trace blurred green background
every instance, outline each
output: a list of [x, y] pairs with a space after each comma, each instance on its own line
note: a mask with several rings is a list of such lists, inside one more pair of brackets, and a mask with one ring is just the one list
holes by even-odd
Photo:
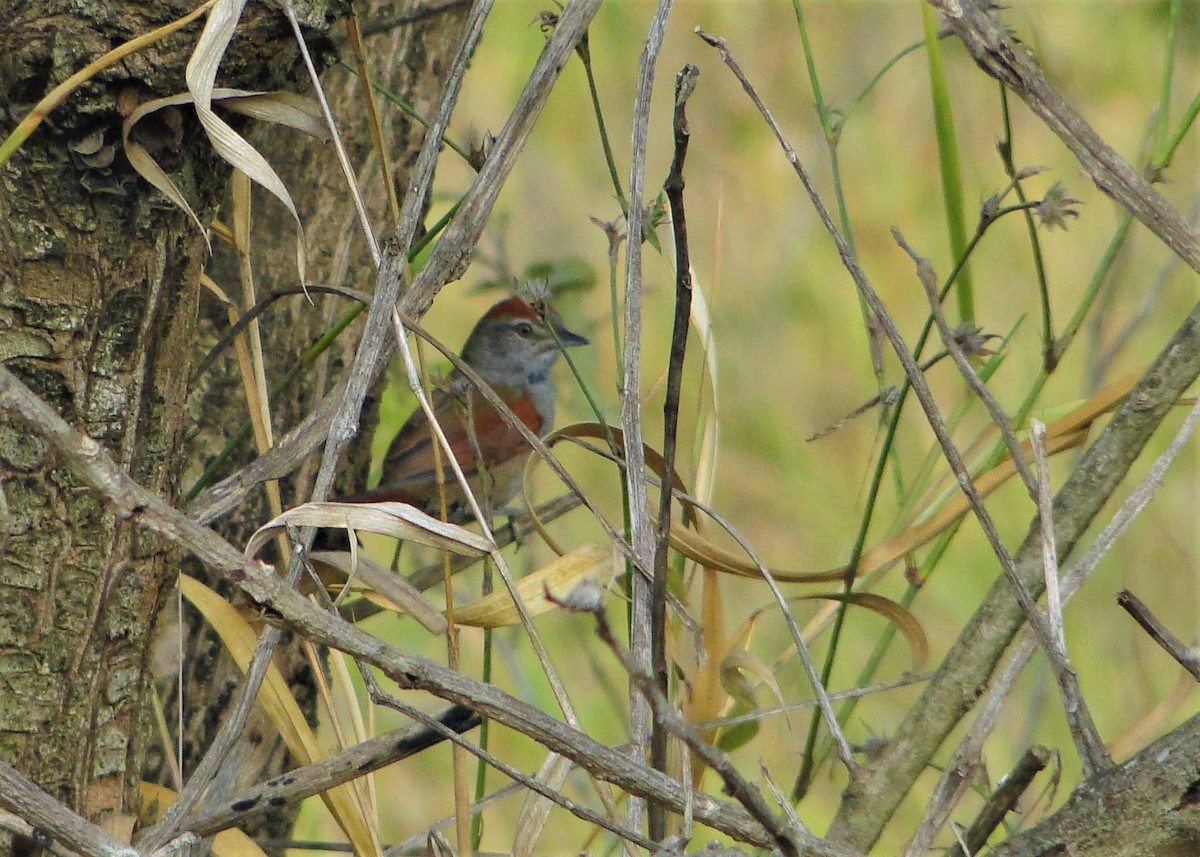
[[[698, 65], [701, 76], [688, 108], [692, 134], [685, 190], [695, 279], [711, 317], [715, 379], [709, 379], [694, 335], [685, 380], [679, 469], [690, 482], [698, 470], [705, 419], [718, 427], [712, 503], [775, 567], [813, 571], [846, 563], [863, 513], [864, 491], [878, 451], [881, 414], [877, 407], [816, 443], [805, 440], [878, 393], [857, 295], [793, 170], [738, 84], [693, 28], [722, 36], [777, 118], [829, 207], [836, 211], [829, 154], [818, 119], [793, 5], [759, 0], [678, 0], [658, 64], [646, 184], [656, 195], [670, 165], [670, 91], [683, 63]], [[505, 189], [471, 271], [439, 296], [425, 324], [455, 348], [497, 293], [476, 286], [549, 265], [552, 280], [591, 279], [593, 286], [564, 291], [556, 301], [569, 326], [590, 336], [594, 345], [573, 354], [609, 421], [619, 421], [605, 235], [590, 219], [612, 220], [620, 214], [602, 154], [581, 63], [573, 57]], [[1186, 641], [1198, 630], [1196, 454], [1193, 442], [1155, 501], [1067, 611], [1068, 651], [1105, 740], [1117, 739], [1175, 687], [1178, 670], [1115, 605], [1116, 591], [1128, 586]], [[836, 150], [859, 260], [910, 344], [929, 310], [912, 265], [888, 234], [896, 226], [943, 278], [951, 268], [926, 54], [923, 47], [902, 58], [848, 114]], [[1168, 2], [1017, 2], [1002, 13], [1060, 90], [1115, 149], [1140, 168], [1150, 159], [1170, 12]], [[1147, 365], [1196, 300], [1196, 278], [1143, 229], [1135, 225], [1079, 335], [1048, 383], [1034, 414], [1048, 421], [1112, 378]], [[1034, 199], [1059, 180], [1080, 204], [1067, 230], [1040, 230], [1056, 334], [1077, 306], [1122, 216], [1117, 206], [1097, 191], [1064, 146], [1014, 97], [1011, 106], [1015, 163], [1047, 168], [1024, 185]], [[1042, 366], [1037, 286], [1025, 222], [1016, 214], [993, 226], [972, 258], [977, 321], [988, 333], [1013, 334], [990, 388], [1004, 407], [1015, 410]], [[889, 59], [923, 39], [920, 4], [900, 2], [802, 4], [823, 94], [832, 108], [845, 111]], [[544, 41], [535, 20], [544, 3], [507, 0], [497, 5], [467, 80], [450, 136], [471, 143], [501, 127]], [[959, 148], [968, 234], [977, 224], [979, 203], [1009, 183], [995, 148], [1003, 133], [998, 90], [952, 38], [941, 41]], [[631, 108], [651, 2], [609, 0], [590, 29], [591, 58], [623, 185], [628, 187]], [[627, 740], [622, 681], [585, 617], [549, 615], [537, 621], [590, 732], [613, 744]], [[968, 520], [911, 608], [931, 641], [934, 667], [1000, 571], [976, 525]], [[1052, 807], [1068, 794], [1079, 773], [1055, 688], [1040, 658], [1027, 673], [986, 753], [994, 782], [1034, 740], [1062, 750], [1063, 780]], [[397, 842], [452, 810], [447, 749], [441, 748], [379, 775], [384, 842]], [[662, 383], [671, 326], [674, 274], [670, 254], [646, 247], [643, 388], [648, 442], [661, 444]], [[795, 775], [809, 722], [808, 711], [764, 719], [759, 737], [733, 754], [744, 773], [757, 780], [760, 759], [786, 789]], [[496, 683], [549, 711], [557, 710], [521, 632], [497, 633]], [[1167, 127], [1173, 132], [1200, 87], [1197, 32], [1200, 3], [1183, 3]], [[867, 699], [845, 725], [851, 742], [888, 735], [920, 689], [910, 687]], [[852, 611], [838, 653], [831, 689], [850, 687], [885, 623], [875, 615]], [[1178, 149], [1159, 189], [1194, 222], [1200, 185], [1200, 146], [1193, 131]], [[995, 493], [988, 504], [1010, 548], [1024, 538], [1034, 507], [1015, 482]], [[912, 401], [900, 423], [897, 453], [903, 480], [914, 479], [934, 440]], [[610, 466], [567, 451], [563, 460], [617, 522], [620, 489]], [[843, 775], [826, 767], [798, 810], [815, 832], [823, 833], [839, 800]], [[724, 581], [728, 629], [771, 600], [761, 583]], [[587, 826], [558, 810], [539, 847], [545, 854], [584, 849]], [[483, 850], [508, 850], [520, 799], [499, 802], [485, 817]], [[767, 665], [789, 644], [776, 612], [767, 611], [748, 648]], [[445, 645], [389, 616], [369, 627], [441, 661]], [[917, 788], [902, 808], [876, 853], [895, 853], [921, 814], [928, 794]], [[948, 359], [927, 373], [945, 413], [967, 398], [966, 387]], [[466, 188], [471, 173], [448, 151], [439, 166], [437, 205], [444, 208]], [[868, 545], [894, 532], [899, 501], [892, 476], [884, 480]], [[543, 757], [528, 741], [495, 729], [492, 747], [529, 772]], [[553, 526], [567, 545], [603, 539], [598, 528], [579, 510]], [[590, 418], [584, 398], [560, 365], [560, 423]], [[775, 673], [786, 699], [807, 698], [810, 690], [793, 657]], [[514, 570], [536, 568], [552, 555], [531, 541], [514, 554]], [[975, 404], [954, 433], [965, 444], [987, 423], [986, 413]], [[879, 680], [898, 678], [910, 664], [898, 641], [879, 671]], [[1134, 472], [1142, 475], [1183, 414], [1171, 418]], [[1194, 690], [1146, 739], [1195, 711]], [[463, 632], [468, 668], [478, 675], [480, 634]], [[897, 564], [877, 590], [897, 598], [907, 585]], [[396, 426], [412, 405], [399, 391], [384, 410]], [[1054, 485], [1061, 484], [1078, 453], [1067, 452], [1053, 462]], [[889, 350], [883, 362], [885, 385], [903, 378]], [[578, 774], [568, 782], [572, 796], [596, 803]], [[479, 587], [476, 571], [455, 581], [465, 597]], [[794, 607], [800, 624], [820, 607], [806, 601]], [[538, 496], [556, 492], [543, 474]], [[759, 704], [772, 705], [772, 692], [760, 688]], [[954, 817], [968, 822], [973, 799]]]

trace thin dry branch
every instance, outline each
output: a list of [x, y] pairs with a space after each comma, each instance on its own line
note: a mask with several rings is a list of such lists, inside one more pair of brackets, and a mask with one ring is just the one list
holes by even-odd
[[[1078, 684], [1078, 679], [1066, 656], [1065, 647], [1037, 608], [1034, 597], [1018, 574], [1013, 558], [1004, 545], [956, 449], [944, 442], [939, 434], [939, 442], [983, 530], [1031, 625], [1037, 634], [1050, 662], [1060, 693], [1072, 736], [1086, 772], [1090, 776], [1112, 764], [1104, 747]], [[985, 406], [1000, 431], [1027, 488], [1035, 498], [1039, 497], [1037, 480], [1028, 467], [1006, 414], [971, 366], [946, 321], [938, 295], [938, 288], [931, 264], [911, 249], [897, 228], [892, 231], [898, 243], [915, 263], [939, 332], [960, 373]], [[1043, 568], [1046, 562], [1045, 553], [1054, 544], [1050, 498], [1047, 492], [1044, 502], [1039, 498], [1039, 526], [1042, 542]], [[923, 853], [918, 847], [911, 853]], [[1045, 574], [1040, 581], [1045, 586]], [[1038, 449], [1035, 436], [1033, 446]]]
[[[446, 738], [478, 759], [513, 780], [513, 784], [539, 795], [549, 802], [558, 805], [582, 819], [614, 834], [627, 846], [634, 845], [645, 848], [652, 848], [653, 843], [634, 830], [621, 826], [613, 820], [615, 814], [601, 815], [571, 799], [559, 789], [547, 785], [540, 777], [530, 776], [509, 765], [481, 746], [470, 742], [439, 724], [422, 711], [385, 692], [369, 669], [363, 669], [360, 663], [360, 668], [369, 696], [375, 704], [391, 708], [444, 734]], [[457, 819], [452, 817], [448, 823], [456, 823]], [[435, 830], [443, 825], [434, 825]]]
[[1016, 809], [1016, 805], [1035, 776], [1049, 764], [1052, 753], [1040, 744], [1029, 749], [989, 796], [973, 823], [963, 836], [966, 851], [958, 844], [951, 848], [946, 857], [970, 857], [983, 848], [992, 832], [1002, 823], [1005, 816]]
[[[216, 806], [206, 806], [182, 825], [182, 829], [203, 836], [208, 836], [241, 823], [248, 818], [265, 812], [277, 806], [298, 801], [359, 777], [413, 755], [442, 741], [444, 735], [428, 725], [417, 728], [409, 727], [389, 731], [314, 763], [289, 771], [286, 776], [274, 778], [243, 792], [223, 800]], [[477, 714], [463, 706], [454, 706], [437, 716], [436, 720], [448, 730], [461, 733], [478, 726], [481, 721]]]
[[56, 840], [82, 853], [102, 857], [142, 857], [142, 852], [118, 840], [105, 830], [78, 815], [43, 791], [35, 784], [6, 762], [0, 760], [0, 808], [5, 808], [30, 824], [36, 830], [47, 833]]
[[[690, 137], [685, 105], [696, 86], [699, 70], [689, 63], [676, 76], [673, 118], [674, 155], [664, 187], [670, 206], [675, 252], [675, 305], [666, 388], [663, 406], [664, 420], [662, 457], [664, 474], [672, 474], [675, 468], [681, 389], [692, 304], [692, 283], [684, 195], [685, 183], [683, 173]], [[654, 551], [654, 569], [651, 590], [651, 672], [663, 696], [669, 696], [669, 678], [667, 654], [667, 614], [670, 535], [673, 491], [660, 490]], [[658, 770], [666, 771], [668, 760], [668, 733], [659, 719], [652, 724], [650, 764]], [[649, 811], [649, 829], [652, 840], [661, 841], [666, 837], [666, 816], [654, 806]]]
[[1037, 857], [1049, 854], [1069, 854], [1073, 857], [1139, 857], [1196, 853], [1197, 832], [1200, 828], [1200, 780], [1196, 779], [1200, 763], [1200, 715], [1196, 715], [1128, 760], [1086, 781], [1057, 813], [990, 850], [989, 857]]
[[[641, 475], [645, 472], [640, 395], [642, 316], [642, 261], [645, 171], [649, 121], [655, 70], [673, 0], [659, 0], [639, 61], [639, 73], [633, 108], [628, 215], [628, 236], [625, 272], [625, 303], [621, 422], [625, 440], [624, 453], [630, 476], [626, 481], [627, 505], [629, 512], [629, 541], [633, 551], [634, 564], [648, 570], [654, 567], [654, 533], [648, 511], [646, 485]], [[651, 667], [653, 613], [651, 588], [647, 582], [634, 575], [631, 583], [630, 644], [635, 662], [644, 668]], [[632, 752], [640, 756], [647, 752], [653, 727], [647, 700], [630, 684], [629, 693]], [[640, 799], [629, 802], [627, 817], [630, 827], [639, 827], [643, 807]]]
[[1185, 646], [1153, 613], [1137, 596], [1127, 589], [1122, 589], [1118, 595], [1117, 602], [1142, 627], [1155, 643], [1187, 670], [1193, 677], [1200, 681], [1200, 655], [1194, 647]]

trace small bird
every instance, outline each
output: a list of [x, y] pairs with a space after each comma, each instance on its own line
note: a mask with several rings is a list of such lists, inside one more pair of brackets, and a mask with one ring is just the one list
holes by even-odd
[[[588, 339], [567, 329], [556, 312], [547, 306], [542, 314], [520, 297], [510, 297], [492, 306], [476, 324], [462, 349], [461, 358], [484, 379], [524, 425], [537, 436], [545, 436], [554, 422], [556, 391], [549, 373], [562, 348], [588, 345]], [[498, 512], [520, 489], [524, 466], [531, 449], [521, 433], [506, 422], [457, 368], [431, 395], [431, 406], [472, 489], [483, 508]], [[344, 499], [350, 502], [400, 501], [409, 503], [427, 513], [439, 517], [441, 509], [434, 452], [434, 438], [425, 412], [419, 408], [406, 421], [390, 445], [383, 462], [379, 486]], [[443, 451], [441, 456], [446, 507], [451, 521], [469, 520], [471, 511]]]

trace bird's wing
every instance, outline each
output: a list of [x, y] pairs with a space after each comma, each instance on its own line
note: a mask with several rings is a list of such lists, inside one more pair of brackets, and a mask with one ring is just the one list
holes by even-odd
[[[455, 456], [467, 476], [477, 471], [475, 442], [484, 461], [497, 467], [526, 452], [528, 447], [524, 436], [512, 426], [480, 394], [457, 396], [442, 390], [436, 390], [431, 404]], [[418, 409], [406, 422], [392, 442], [384, 459], [379, 491], [389, 488], [399, 494], [414, 493], [435, 481], [435, 461], [432, 435], [425, 412]], [[528, 393], [516, 396], [497, 390], [518, 418], [535, 434], [540, 433], [543, 421]], [[475, 437], [473, 442], [467, 419], [473, 420]], [[444, 479], [454, 479], [447, 464]]]

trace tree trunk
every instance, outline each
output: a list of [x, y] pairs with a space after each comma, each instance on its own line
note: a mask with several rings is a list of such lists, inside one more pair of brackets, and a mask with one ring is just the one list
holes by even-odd
[[[121, 122], [134, 104], [185, 90], [183, 73], [203, 19], [95, 75], [58, 107], [0, 171], [0, 360], [80, 430], [101, 442], [140, 484], [167, 497], [178, 497], [191, 481], [197, 449], [211, 454], [245, 412], [239, 389], [218, 379], [198, 401], [223, 405], [209, 413], [188, 405], [194, 354], [210, 312], [197, 283], [207, 255], [204, 239], [184, 215], [133, 172], [121, 150]], [[94, 820], [130, 812], [149, 733], [139, 729], [162, 608], [181, 559], [161, 542], [117, 518], [25, 424], [0, 419], [0, 758], [10, 762], [57, 799]], [[6, 136], [48, 90], [114, 47], [188, 13], [196, 4], [177, 0], [89, 5], [51, 0], [34, 4], [0, 2], [0, 136]], [[221, 67], [219, 85], [264, 90], [302, 87], [307, 79], [287, 20], [277, 7], [250, 5]], [[151, 116], [138, 130], [205, 223], [216, 212], [230, 176], [189, 109], [178, 110], [181, 127]], [[393, 37], [411, 42], [394, 87], [421, 86], [426, 104], [447, 40], [423, 46], [418, 35]], [[315, 314], [293, 305], [280, 318], [269, 352], [288, 364], [320, 326]], [[328, 55], [326, 35], [333, 19], [346, 9], [307, 4], [306, 34], [315, 53]], [[209, 685], [190, 725], [215, 722], [226, 684]], [[313, 400], [311, 384], [298, 387], [277, 411], [282, 429]], [[415, 138], [398, 130], [399, 158], [407, 158]], [[207, 674], [210, 664], [199, 649], [184, 659]], [[278, 228], [275, 239], [290, 256], [290, 230]], [[258, 510], [232, 526], [251, 527], [258, 519]], [[319, 269], [325, 250], [309, 248]], [[316, 202], [300, 202], [313, 213], [324, 210]], [[328, 230], [317, 224], [308, 233], [319, 238]]]

